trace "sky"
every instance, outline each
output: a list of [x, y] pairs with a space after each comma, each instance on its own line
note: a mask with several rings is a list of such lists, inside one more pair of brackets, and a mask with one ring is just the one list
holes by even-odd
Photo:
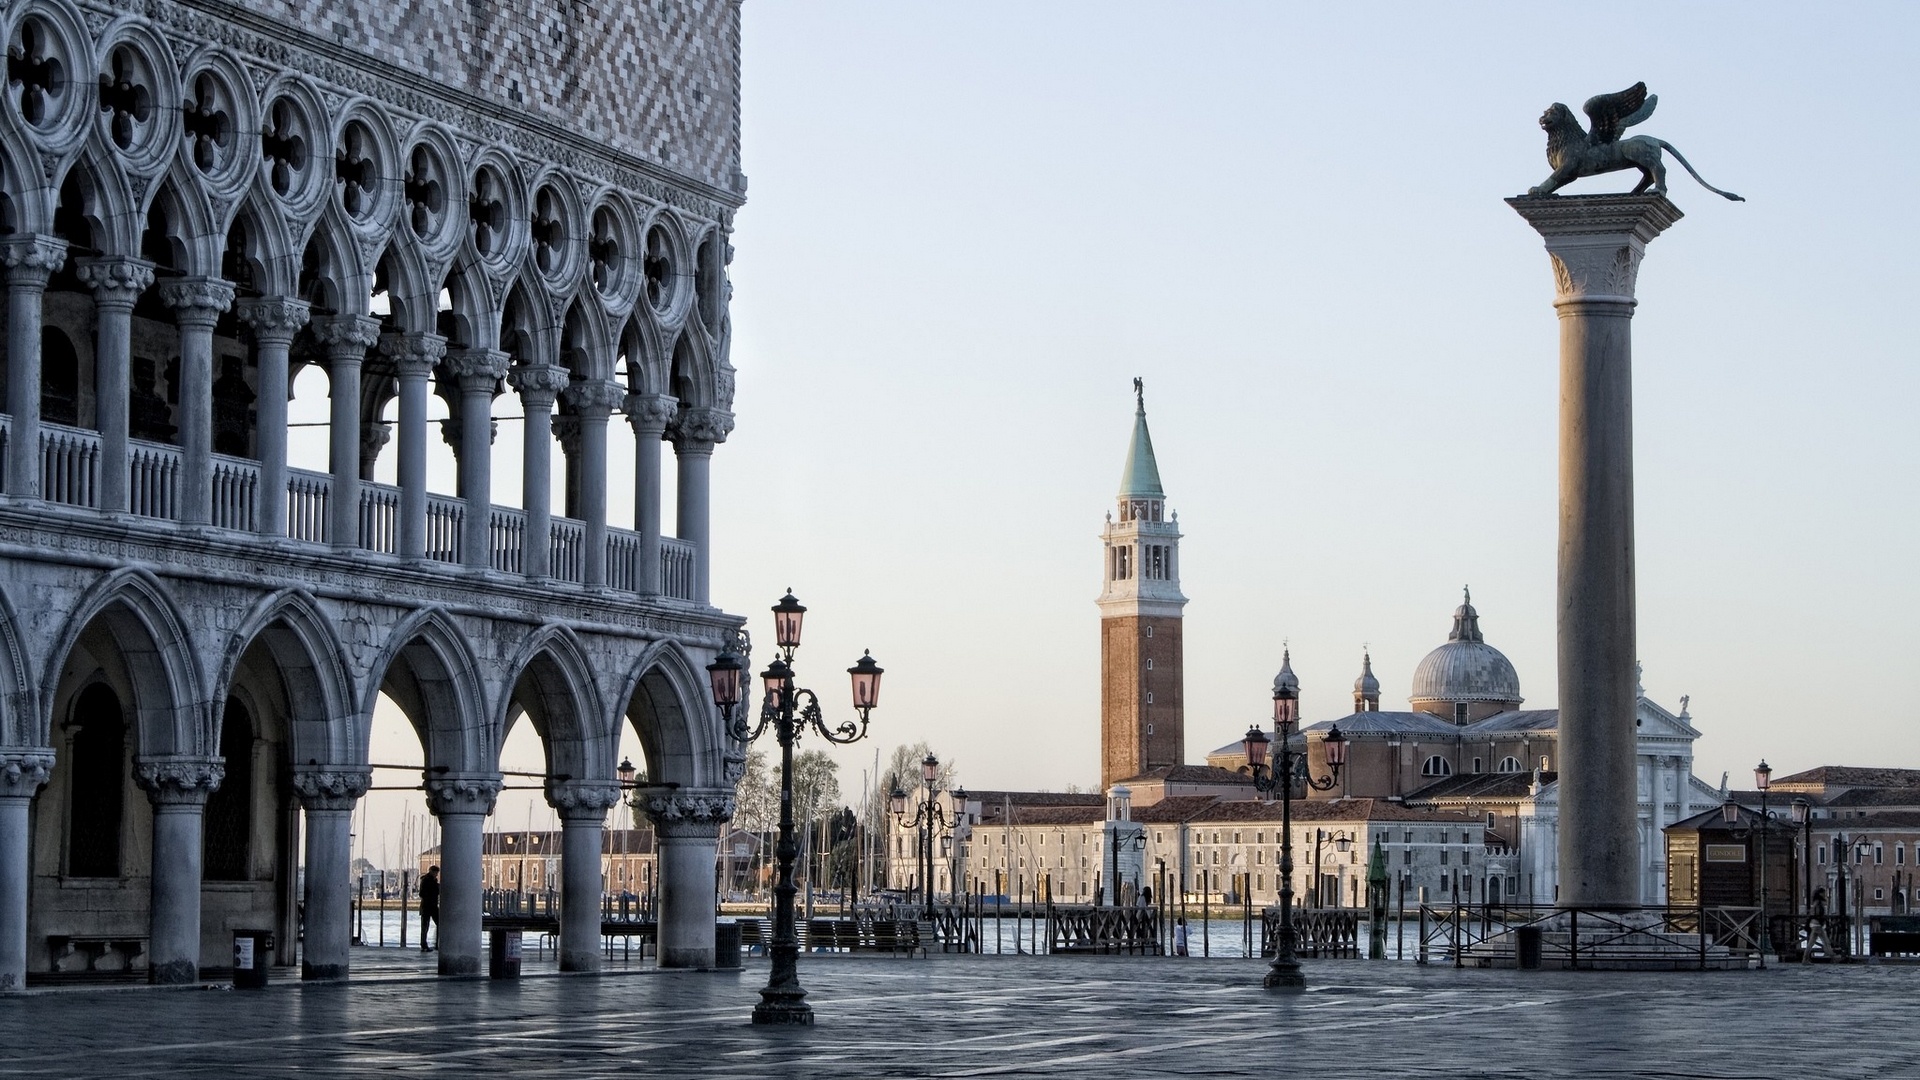
[[[1193, 763], [1270, 715], [1270, 680], [1290, 646], [1309, 723], [1347, 714], [1363, 647], [1371, 649], [1386, 708], [1404, 707], [1413, 666], [1444, 637], [1468, 583], [1488, 639], [1515, 663], [1527, 707], [1555, 707], [1557, 329], [1541, 240], [1503, 201], [1546, 178], [1541, 111], [1645, 80], [1661, 104], [1639, 132], [1667, 139], [1737, 204], [1705, 192], [1670, 161], [1671, 195], [1687, 217], [1653, 243], [1641, 270], [1634, 332], [1639, 646], [1647, 694], [1672, 710], [1690, 696], [1698, 776], [1743, 785], [1762, 756], [1781, 774], [1825, 763], [1920, 766], [1920, 575], [1913, 560], [1920, 430], [1909, 414], [1920, 384], [1904, 311], [1915, 292], [1916, 150], [1908, 104], [1920, 98], [1920, 8], [1911, 5], [1643, 4], [916, 3], [752, 0], [744, 6], [743, 141], [749, 201], [737, 216], [731, 274], [737, 429], [714, 456], [714, 603], [749, 618], [761, 665], [771, 653], [770, 605], [790, 586], [810, 609], [797, 671], [843, 717], [851, 715], [844, 670], [867, 648], [888, 671], [868, 741], [835, 751], [849, 798], [896, 744], [926, 739], [972, 788], [1092, 788], [1098, 783], [1100, 527], [1119, 483], [1139, 375], [1170, 505], [1184, 528], [1186, 756]], [[610, 520], [631, 520], [631, 435], [611, 428]], [[495, 449], [496, 502], [517, 501], [518, 430], [504, 423]], [[394, 720], [375, 726], [375, 760], [419, 761], [417, 742]], [[503, 828], [552, 820], [535, 791], [502, 795]], [[538, 740], [514, 730], [503, 767], [539, 770]], [[1636, 177], [1614, 173], [1570, 190], [1624, 191]], [[451, 452], [435, 443], [434, 473], [451, 475]]]

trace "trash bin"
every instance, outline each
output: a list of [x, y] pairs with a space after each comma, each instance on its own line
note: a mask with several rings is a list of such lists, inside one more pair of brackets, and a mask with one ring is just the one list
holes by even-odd
[[232, 985], [236, 988], [264, 988], [268, 983], [269, 971], [275, 946], [274, 934], [269, 931], [243, 930], [234, 932], [233, 941], [234, 972]]
[[1520, 969], [1537, 970], [1542, 967], [1542, 929], [1537, 926], [1524, 926], [1516, 929], [1515, 933], [1516, 941], [1517, 965]]
[[715, 946], [715, 968], [720, 969], [737, 969], [741, 967], [742, 927], [738, 922], [728, 921], [716, 923]]
[[489, 978], [494, 979], [518, 979], [521, 974], [522, 946], [522, 933], [518, 930], [495, 929], [490, 931], [489, 952]]

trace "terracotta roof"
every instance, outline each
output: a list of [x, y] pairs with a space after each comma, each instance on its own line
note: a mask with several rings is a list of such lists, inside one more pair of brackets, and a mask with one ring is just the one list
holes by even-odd
[[1046, 825], [1095, 825], [1103, 823], [1106, 817], [1105, 805], [1090, 806], [1054, 806], [1032, 807], [1014, 806], [1013, 822], [1014, 826]]
[[[1406, 796], [1408, 801], [1428, 801], [1446, 799], [1479, 800], [1524, 798], [1529, 794], [1533, 778], [1532, 771], [1527, 772], [1463, 774], [1441, 779]], [[1556, 778], [1557, 773], [1547, 772], [1542, 774], [1542, 782], [1549, 782]]]
[[1920, 788], [1860, 788], [1847, 791], [1824, 801], [1821, 805], [1837, 807], [1905, 806], [1920, 806]]
[[1910, 769], [1829, 765], [1818, 767], [1772, 780], [1772, 786], [1791, 785], [1835, 785], [1853, 787], [1880, 787], [1909, 788], [1920, 787], [1920, 769]]
[[[1278, 822], [1282, 820], [1281, 802], [1250, 799], [1224, 799], [1214, 796], [1178, 796], [1134, 812], [1133, 820], [1151, 824], [1193, 823]], [[1477, 820], [1465, 813], [1409, 807], [1383, 799], [1367, 798], [1295, 801], [1291, 815], [1296, 822], [1407, 821], [1467, 823]]]
[[1070, 807], [1093, 808], [1104, 818], [1105, 797], [1097, 793], [1068, 793], [992, 790], [968, 790], [967, 799], [980, 807], [979, 824], [1003, 824], [1003, 813], [1010, 804], [1015, 810], [1016, 821], [1021, 820], [1020, 811], [1030, 808], [1047, 807]]
[[1161, 781], [1171, 783], [1206, 783], [1251, 786], [1253, 780], [1245, 774], [1211, 765], [1187, 765], [1183, 764], [1158, 767], [1116, 782], [1122, 784], [1144, 781]]

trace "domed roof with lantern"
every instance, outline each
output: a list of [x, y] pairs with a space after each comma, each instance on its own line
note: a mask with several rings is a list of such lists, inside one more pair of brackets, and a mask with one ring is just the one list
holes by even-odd
[[1410, 701], [1418, 710], [1441, 713], [1454, 704], [1494, 703], [1513, 710], [1522, 702], [1517, 673], [1510, 661], [1496, 648], [1484, 642], [1477, 616], [1469, 590], [1454, 614], [1454, 622], [1447, 643], [1435, 649], [1420, 661], [1413, 675]]

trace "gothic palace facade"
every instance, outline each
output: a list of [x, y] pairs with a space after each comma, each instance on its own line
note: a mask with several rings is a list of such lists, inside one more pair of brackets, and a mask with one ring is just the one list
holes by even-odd
[[[597, 966], [601, 839], [623, 723], [636, 727], [655, 787], [641, 793], [658, 828], [664, 966], [711, 964], [714, 849], [742, 757], [714, 716], [701, 668], [742, 624], [709, 604], [708, 463], [732, 427], [727, 274], [732, 216], [745, 200], [739, 165], [739, 14], [736, 0], [521, 0], [17, 0], [0, 10], [8, 73], [0, 117], [0, 260], [5, 272], [5, 417], [0, 419], [0, 990], [42, 973], [144, 967], [155, 982], [186, 982], [227, 963], [234, 930], [275, 930], [279, 960], [316, 979], [344, 979], [348, 968], [349, 820], [372, 775], [368, 751], [374, 704], [384, 696], [403, 711], [424, 747], [423, 797], [443, 826], [443, 975], [480, 970], [481, 824], [502, 784], [497, 754], [512, 723], [532, 723], [548, 753], [547, 795], [563, 822], [563, 893], [595, 901], [565, 905], [563, 967]], [[326, 374], [326, 460], [289, 461], [288, 400], [291, 381], [308, 368]], [[633, 431], [633, 521], [607, 520], [608, 427], [623, 420]], [[506, 422], [525, 425], [519, 507], [496, 506], [491, 437]], [[671, 444], [677, 499], [670, 533], [662, 523], [663, 443]], [[426, 469], [434, 425], [457, 458], [457, 478]], [[565, 492], [548, 490], [554, 444], [564, 456]]]

